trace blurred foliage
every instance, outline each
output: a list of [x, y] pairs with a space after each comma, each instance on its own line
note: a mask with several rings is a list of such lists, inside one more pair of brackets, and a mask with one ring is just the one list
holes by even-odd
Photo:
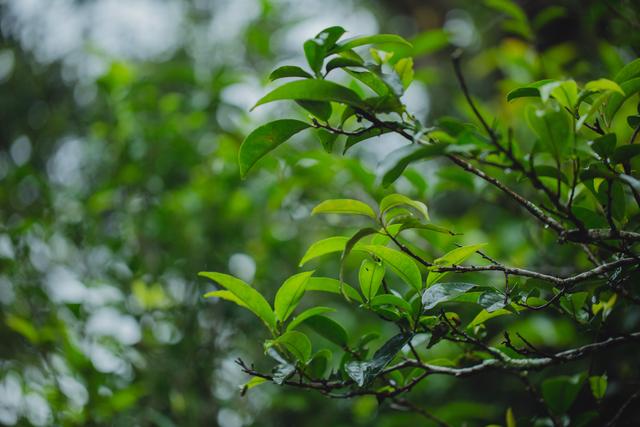
[[[416, 2], [321, 2], [251, 1], [234, 2], [138, 1], [122, 7], [136, 25], [162, 33], [161, 16], [139, 14], [162, 8], [181, 28], [172, 48], [126, 53], [140, 40], [125, 33], [122, 51], [108, 51], [119, 26], [105, 33], [104, 44], [83, 37], [101, 26], [71, 32], [92, 10], [98, 23], [112, 1], [0, 2], [0, 339], [0, 423], [6, 425], [369, 425], [406, 425], [417, 415], [395, 411], [368, 396], [339, 401], [265, 384], [239, 396], [248, 378], [233, 361], [239, 356], [269, 370], [260, 342], [265, 336], [254, 316], [230, 304], [201, 297], [212, 286], [196, 274], [202, 270], [224, 271], [247, 281], [272, 300], [281, 282], [298, 271], [297, 263], [312, 242], [331, 235], [347, 235], [361, 223], [308, 216], [321, 200], [340, 197], [376, 202], [392, 191], [381, 185], [389, 153], [399, 146], [397, 138], [384, 134], [372, 144], [358, 144], [345, 156], [325, 152], [314, 136], [302, 135], [263, 159], [244, 181], [240, 177], [237, 152], [244, 137], [260, 123], [289, 114], [306, 117], [303, 108], [281, 104], [248, 114], [274, 64], [306, 62], [300, 42], [332, 23], [360, 33], [397, 32], [412, 42], [416, 77], [402, 99], [426, 126], [445, 116], [471, 117], [452, 73], [450, 54], [456, 48], [464, 48], [469, 85], [482, 110], [510, 123], [523, 113], [524, 104], [505, 100], [509, 91], [542, 78], [588, 80], [614, 74], [640, 52], [639, 11], [632, 1], [523, 2], [520, 9], [502, 1]], [[491, 256], [513, 265], [540, 267], [567, 274], [588, 267], [587, 260], [519, 216], [519, 210], [499, 195], [444, 162], [434, 161], [409, 167], [392, 190], [427, 202], [433, 222], [462, 233], [459, 243], [491, 242]], [[453, 425], [512, 424], [535, 411], [517, 379], [485, 376], [461, 382], [449, 377], [431, 377], [418, 393], [424, 403]], [[557, 371], [563, 393], [579, 380], [585, 383], [572, 410], [575, 415], [593, 408], [618, 408], [638, 383], [637, 361], [622, 348], [593, 358], [590, 379], [574, 379], [575, 372]], [[510, 326], [547, 350], [581, 345], [578, 324], [552, 315], [526, 316]], [[356, 317], [344, 304], [333, 317], [349, 331], [394, 334], [392, 326], [380, 331], [376, 317]], [[637, 330], [639, 312], [631, 310], [623, 315], [612, 314], [599, 333]], [[302, 300], [302, 308], [336, 303], [332, 296], [317, 293]], [[337, 277], [338, 259], [318, 263], [316, 275]], [[432, 359], [448, 357], [455, 349], [445, 344], [433, 349]], [[436, 249], [448, 245], [444, 236], [429, 243]], [[627, 102], [622, 111], [631, 116], [635, 106]], [[347, 266], [352, 275], [360, 261], [354, 259]], [[496, 332], [509, 323], [496, 319]], [[624, 414], [632, 420], [635, 406]]]

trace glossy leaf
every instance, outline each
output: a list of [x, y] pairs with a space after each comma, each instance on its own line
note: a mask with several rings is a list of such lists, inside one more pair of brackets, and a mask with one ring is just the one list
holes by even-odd
[[449, 301], [466, 292], [473, 288], [475, 285], [467, 283], [451, 282], [453, 283], [438, 283], [426, 289], [422, 295], [423, 310], [430, 310], [440, 303]]
[[240, 148], [239, 155], [239, 163], [240, 173], [242, 177], [246, 176], [248, 172], [259, 159], [299, 132], [310, 127], [308, 123], [297, 120], [289, 119], [283, 119], [268, 123], [257, 128], [248, 135], [243, 142]]
[[302, 266], [311, 260], [324, 255], [337, 252], [343, 252], [349, 239], [348, 237], [338, 236], [320, 240], [312, 244], [308, 249], [301, 260], [299, 266]]
[[298, 360], [303, 363], [309, 360], [312, 350], [312, 346], [308, 337], [304, 334], [298, 331], [287, 331], [276, 339], [274, 342], [282, 346]]
[[360, 267], [359, 274], [359, 281], [361, 290], [366, 300], [369, 301], [377, 295], [379, 289], [385, 274], [385, 269], [382, 263], [373, 261], [368, 259], [364, 259]]
[[427, 206], [423, 203], [419, 201], [413, 200], [401, 194], [392, 194], [383, 198], [380, 204], [380, 209], [381, 215], [393, 208], [401, 206], [405, 206], [410, 207], [416, 210], [427, 222], [430, 218], [429, 217]]
[[400, 297], [396, 295], [392, 294], [381, 294], [383, 295], [378, 295], [372, 298], [370, 304], [374, 307], [384, 305], [392, 305], [410, 314], [413, 312], [412, 306], [406, 301]]
[[316, 291], [327, 292], [341, 295], [343, 291], [348, 298], [362, 303], [362, 299], [360, 295], [354, 288], [347, 284], [336, 279], [321, 277], [311, 277], [307, 284], [307, 291]]
[[[486, 246], [486, 242], [481, 244], [470, 245], [457, 248], [451, 251], [439, 258], [433, 261], [434, 266], [444, 266], [459, 265], [483, 247]], [[428, 287], [445, 277], [449, 272], [440, 272], [430, 271], [426, 283]]]
[[310, 317], [304, 321], [304, 324], [308, 326], [321, 336], [339, 346], [340, 347], [346, 347], [348, 344], [348, 336], [346, 330], [338, 323], [334, 320], [325, 316], [319, 315], [317, 316]]
[[593, 376], [589, 377], [590, 388], [595, 399], [600, 400], [605, 396], [607, 388], [608, 379], [606, 374], [598, 376]]
[[238, 297], [230, 291], [226, 290], [219, 290], [215, 291], [208, 292], [203, 295], [204, 298], [211, 298], [216, 297], [228, 301], [233, 302], [241, 307], [249, 309], [249, 307]]
[[292, 319], [287, 326], [286, 330], [293, 330], [305, 321], [311, 317], [323, 314], [330, 312], [335, 312], [336, 310], [332, 308], [326, 307], [313, 307], [304, 311]]
[[274, 70], [269, 76], [269, 80], [273, 81], [278, 79], [285, 78], [295, 77], [308, 78], [312, 78], [313, 76], [300, 67], [296, 66], [283, 66]]
[[330, 60], [326, 65], [325, 69], [327, 73], [337, 68], [352, 67], [360, 67], [364, 66], [363, 61], [357, 59], [342, 57], [337, 57]]
[[376, 214], [370, 206], [363, 202], [352, 199], [332, 199], [321, 202], [313, 209], [311, 213], [313, 215], [321, 213], [326, 214], [328, 213], [362, 215], [367, 216], [373, 219], [376, 219]]
[[258, 101], [252, 109], [264, 104], [280, 100], [315, 101], [336, 102], [346, 104], [358, 108], [362, 108], [366, 109], [367, 105], [362, 100], [354, 91], [331, 81], [323, 80], [308, 79], [298, 81], [288, 82], [270, 92]]
[[412, 337], [411, 335], [399, 334], [390, 339], [378, 350], [374, 354], [372, 360], [364, 362], [352, 362], [346, 365], [345, 369], [350, 378], [353, 379], [358, 386], [363, 387], [371, 383], [380, 373], [394, 358], [397, 354]]
[[511, 91], [507, 94], [507, 100], [511, 101], [518, 98], [527, 97], [540, 97], [540, 93], [539, 88], [549, 83], [555, 82], [554, 80], [549, 79], [543, 80], [521, 87], [515, 89]]
[[288, 317], [290, 316], [297, 306], [305, 291], [307, 282], [314, 272], [310, 270], [310, 272], [299, 273], [288, 278], [281, 286], [275, 296], [274, 307], [277, 318], [282, 322], [285, 322]]
[[595, 80], [589, 82], [585, 85], [585, 89], [592, 91], [608, 91], [606, 90], [617, 92], [625, 96], [625, 94], [622, 88], [615, 82], [608, 79], [603, 78]]
[[416, 290], [420, 290], [422, 287], [422, 279], [420, 271], [413, 259], [404, 253], [384, 246], [376, 245], [364, 245], [360, 248], [368, 252], [382, 260], [386, 266], [390, 267], [400, 278]]
[[243, 281], [232, 276], [226, 274], [214, 272], [200, 272], [198, 276], [209, 278], [223, 287], [232, 293], [251, 311], [259, 318], [261, 319], [270, 330], [275, 330], [276, 326], [276, 317], [274, 312], [269, 304], [259, 292]]
[[329, 52], [332, 53], [337, 53], [352, 49], [364, 45], [387, 44], [398, 44], [412, 47], [411, 43], [410, 43], [400, 36], [393, 34], [379, 34], [377, 35], [350, 38], [340, 43]]

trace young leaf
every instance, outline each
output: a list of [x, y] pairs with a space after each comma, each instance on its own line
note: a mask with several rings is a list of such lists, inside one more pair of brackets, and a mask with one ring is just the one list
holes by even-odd
[[364, 215], [376, 220], [376, 214], [370, 206], [360, 201], [352, 199], [332, 199], [321, 202], [311, 212], [312, 215], [323, 213], [348, 214], [359, 215]]
[[452, 283], [438, 283], [426, 289], [422, 296], [423, 309], [428, 310], [434, 308], [437, 304], [451, 300], [473, 288], [475, 285], [467, 283], [460, 283], [454, 282]]
[[593, 395], [596, 400], [601, 400], [605, 395], [607, 388], [607, 384], [608, 380], [606, 374], [599, 376], [590, 376], [589, 381], [590, 387]]
[[311, 356], [312, 346], [308, 337], [304, 334], [298, 331], [288, 331], [277, 338], [274, 342], [277, 344], [281, 345], [299, 361], [303, 363], [307, 362]]
[[313, 76], [304, 70], [300, 67], [296, 66], [283, 66], [274, 70], [269, 76], [269, 80], [272, 81], [283, 78], [295, 77], [308, 78], [313, 78]]
[[382, 215], [391, 209], [400, 206], [407, 206], [412, 208], [422, 215], [423, 218], [428, 221], [431, 218], [429, 218], [427, 206], [423, 203], [418, 201], [413, 200], [403, 195], [399, 194], [392, 194], [383, 198], [380, 204], [380, 211]]
[[375, 307], [383, 305], [392, 305], [403, 310], [411, 315], [413, 312], [412, 306], [405, 300], [396, 295], [392, 294], [383, 294], [373, 297], [371, 300], [371, 306]]
[[400, 36], [392, 34], [380, 34], [376, 35], [351, 38], [344, 41], [330, 50], [330, 54], [341, 52], [365, 45], [386, 44], [398, 44], [412, 47], [411, 43], [410, 43]]
[[330, 60], [325, 67], [326, 73], [328, 73], [332, 70], [337, 68], [352, 67], [363, 67], [364, 65], [363, 61], [358, 59], [342, 57], [337, 57]]
[[243, 281], [232, 276], [226, 274], [214, 272], [200, 272], [199, 276], [208, 278], [214, 281], [232, 293], [251, 311], [259, 318], [263, 321], [268, 328], [273, 331], [276, 329], [276, 318], [274, 312], [269, 304], [259, 292]]
[[301, 260], [299, 266], [301, 267], [309, 261], [313, 259], [330, 253], [339, 252], [343, 252], [349, 239], [348, 237], [338, 236], [320, 240], [311, 245]]
[[540, 92], [539, 88], [549, 83], [555, 82], [554, 80], [549, 79], [543, 80], [521, 87], [515, 89], [511, 91], [507, 94], [507, 99], [509, 102], [515, 99], [525, 97], [540, 97]]
[[274, 306], [275, 312], [277, 317], [281, 322], [285, 322], [297, 306], [305, 291], [307, 282], [314, 272], [314, 271], [299, 273], [288, 278], [280, 287], [275, 297]]
[[361, 362], [351, 362], [346, 365], [345, 369], [350, 378], [354, 380], [358, 386], [363, 387], [372, 382], [389, 363], [393, 360], [396, 355], [413, 336], [409, 334], [398, 334], [387, 341], [374, 355], [371, 361]]
[[292, 330], [311, 317], [330, 312], [336, 311], [335, 309], [327, 307], [313, 307], [306, 310], [301, 313], [297, 316], [291, 320], [286, 329], [287, 331]]
[[413, 259], [404, 253], [384, 246], [376, 245], [364, 245], [360, 248], [379, 258], [407, 283], [415, 289], [419, 291], [422, 287], [422, 279], [420, 271]]
[[204, 298], [209, 298], [216, 297], [228, 301], [233, 302], [241, 307], [249, 309], [249, 307], [238, 297], [230, 291], [226, 290], [219, 290], [215, 291], [208, 292], [203, 295]]
[[343, 155], [352, 147], [360, 142], [391, 132], [391, 130], [386, 128], [371, 127], [363, 132], [356, 135], [349, 135], [346, 140], [345, 146], [343, 150]]
[[336, 279], [321, 277], [311, 277], [307, 284], [307, 291], [316, 291], [327, 292], [341, 295], [343, 291], [346, 296], [350, 299], [358, 302], [362, 302], [362, 298], [358, 292], [354, 288], [347, 284]]
[[244, 179], [250, 169], [258, 160], [297, 133], [310, 127], [308, 123], [297, 120], [289, 119], [283, 119], [271, 122], [257, 128], [246, 137], [241, 146], [239, 152], [239, 162], [240, 174]]
[[[454, 249], [433, 262], [434, 266], [456, 265], [460, 264], [480, 249], [486, 245], [486, 242], [481, 244], [469, 245]], [[427, 287], [428, 287], [440, 280], [448, 274], [448, 272], [439, 272], [431, 271], [427, 278]]]
[[303, 322], [321, 336], [342, 348], [346, 347], [348, 344], [348, 335], [344, 328], [334, 320], [325, 316], [320, 315], [316, 316], [310, 317]]
[[268, 381], [267, 379], [260, 377], [252, 377], [249, 381], [242, 386], [241, 387], [241, 396], [245, 395], [247, 391], [255, 387]]
[[258, 101], [252, 109], [264, 104], [276, 101], [283, 100], [324, 101], [331, 102], [331, 101], [349, 105], [358, 108], [366, 109], [367, 105], [355, 92], [348, 88], [327, 80], [322, 80], [308, 79], [298, 81], [288, 82], [270, 92]]
[[382, 263], [376, 262], [365, 258], [362, 263], [359, 272], [359, 281], [361, 290], [367, 301], [369, 301], [376, 296], [385, 274], [385, 269]]
[[594, 80], [589, 82], [585, 85], [585, 89], [592, 91], [605, 91], [607, 90], [617, 92], [624, 96], [625, 94], [621, 87], [615, 82], [604, 78], [600, 78], [602, 79]]

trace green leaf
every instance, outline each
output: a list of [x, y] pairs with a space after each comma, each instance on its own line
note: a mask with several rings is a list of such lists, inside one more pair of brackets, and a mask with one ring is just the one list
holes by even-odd
[[330, 132], [324, 129], [316, 129], [315, 133], [324, 149], [327, 153], [331, 153], [333, 149], [333, 146], [338, 136], [338, 134]]
[[367, 259], [364, 259], [360, 267], [359, 274], [359, 281], [361, 290], [366, 300], [369, 301], [376, 296], [385, 274], [384, 264]]
[[411, 305], [406, 301], [398, 296], [393, 294], [381, 294], [383, 295], [378, 295], [372, 298], [370, 302], [372, 307], [375, 307], [383, 305], [391, 305], [401, 309], [409, 314], [413, 313], [413, 309]]
[[338, 236], [320, 240], [311, 245], [301, 260], [299, 266], [301, 267], [309, 261], [318, 257], [328, 254], [338, 252], [343, 252], [349, 239], [348, 237]]
[[479, 312], [473, 320], [468, 324], [467, 329], [472, 329], [476, 326], [482, 324], [488, 320], [505, 315], [515, 314], [511, 311], [506, 309], [499, 309], [490, 313], [484, 309]]
[[302, 121], [290, 119], [283, 119], [268, 123], [257, 128], [246, 137], [241, 146], [239, 152], [239, 162], [240, 174], [244, 178], [252, 166], [261, 158], [297, 133], [311, 126], [307, 123]]
[[344, 69], [345, 72], [363, 83], [375, 92], [378, 96], [385, 96], [390, 93], [391, 89], [379, 76], [374, 73], [370, 71], [359, 71]]
[[573, 132], [570, 115], [563, 111], [551, 109], [540, 109], [533, 107], [528, 109], [527, 114], [527, 120], [531, 128], [538, 136], [542, 147], [551, 153], [557, 159], [561, 158], [561, 154], [567, 151], [570, 146], [569, 142]]
[[375, 220], [376, 218], [376, 214], [370, 206], [360, 201], [352, 199], [332, 199], [321, 202], [313, 209], [311, 213], [313, 215], [321, 213], [350, 214], [367, 216]]
[[592, 142], [591, 147], [601, 158], [607, 158], [613, 154], [616, 147], [617, 141], [616, 134], [612, 133], [601, 136]]
[[241, 387], [241, 396], [245, 395], [247, 391], [257, 386], [265, 383], [269, 381], [268, 380], [264, 378], [260, 377], [252, 377], [249, 381], [242, 386]]
[[609, 122], [611, 122], [617, 112], [626, 100], [638, 92], [640, 92], [640, 76], [623, 82], [618, 82], [625, 95], [623, 95], [617, 92], [613, 92], [609, 98], [607, 103], [604, 108], [605, 110], [605, 115]]
[[[313, 307], [304, 311], [297, 316], [293, 318], [286, 328], [287, 331], [295, 329], [298, 326], [311, 317], [330, 312], [335, 312], [336, 310], [332, 308], [326, 307]], [[306, 290], [309, 290], [308, 286]]]
[[392, 132], [390, 129], [384, 128], [375, 127], [371, 127], [363, 132], [356, 135], [348, 135], [343, 152], [344, 154], [352, 147], [358, 143], [368, 139], [383, 135], [384, 134]]
[[295, 77], [308, 78], [313, 78], [313, 76], [304, 70], [300, 67], [296, 66], [283, 66], [274, 70], [269, 76], [269, 80], [272, 81], [283, 78]]
[[314, 271], [309, 271], [296, 274], [288, 278], [281, 286], [275, 296], [274, 307], [277, 318], [282, 322], [285, 322], [297, 306], [305, 291], [306, 285], [310, 277], [313, 275]]
[[342, 326], [332, 319], [321, 315], [310, 317], [304, 321], [304, 324], [308, 326], [321, 336], [342, 348], [346, 347], [348, 344], [348, 336], [346, 331]]
[[349, 376], [354, 380], [359, 387], [363, 387], [371, 383], [394, 358], [397, 354], [412, 337], [412, 335], [398, 334], [387, 341], [380, 349], [375, 352], [371, 361], [361, 362], [350, 362], [345, 366], [345, 370]]
[[309, 360], [312, 350], [312, 346], [308, 337], [304, 334], [298, 331], [287, 331], [276, 339], [274, 342], [282, 346], [300, 362], [305, 363]]
[[507, 95], [507, 99], [509, 102], [515, 99], [525, 97], [540, 97], [540, 92], [539, 88], [547, 84], [554, 82], [556, 80], [547, 79], [536, 82], [530, 84], [522, 87], [517, 88], [511, 91]]
[[230, 291], [226, 290], [219, 290], [215, 291], [208, 292], [203, 295], [204, 298], [209, 298], [216, 297], [228, 301], [233, 302], [242, 307], [249, 309], [249, 307], [238, 297]]
[[318, 118], [324, 121], [328, 121], [332, 114], [332, 108], [330, 102], [317, 101], [296, 101], [296, 103], [313, 115]]
[[413, 80], [414, 76], [414, 70], [413, 68], [414, 64], [412, 58], [402, 58], [394, 65], [394, 69], [401, 81], [403, 88], [407, 89]]
[[494, 289], [489, 291], [483, 292], [478, 299], [478, 304], [484, 308], [488, 313], [492, 313], [496, 311], [505, 307], [507, 303], [505, 296], [496, 290]]
[[[439, 258], [433, 261], [434, 267], [441, 266], [459, 265], [487, 244], [485, 242], [480, 244], [470, 245], [457, 248], [451, 251]], [[437, 272], [431, 271], [428, 276], [426, 283], [428, 287], [440, 280], [448, 274], [448, 272]]]
[[614, 78], [614, 81], [619, 84], [624, 83], [632, 79], [640, 76], [640, 58], [638, 58], [625, 65], [616, 75]]
[[391, 209], [401, 206], [407, 206], [412, 208], [422, 215], [423, 218], [428, 221], [431, 218], [429, 218], [427, 206], [423, 203], [418, 201], [413, 200], [401, 194], [392, 194], [383, 198], [380, 204], [380, 211], [382, 215]]
[[269, 304], [259, 292], [243, 281], [232, 276], [226, 274], [214, 272], [200, 272], [199, 276], [208, 278], [214, 281], [232, 293], [251, 311], [264, 322], [267, 327], [273, 332], [276, 328], [276, 318], [274, 312]]
[[547, 102], [547, 101], [551, 95], [559, 104], [573, 112], [578, 98], [578, 91], [576, 82], [573, 80], [566, 80], [564, 81], [557, 81], [545, 84], [539, 88], [541, 98], [543, 102]]
[[352, 58], [342, 57], [337, 57], [330, 60], [325, 67], [326, 73], [328, 73], [334, 69], [338, 68], [351, 67], [363, 67], [365, 63], [361, 60]]
[[590, 376], [589, 381], [590, 387], [593, 395], [596, 400], [601, 400], [605, 395], [607, 388], [608, 379], [606, 374], [599, 376]]
[[412, 163], [441, 155], [445, 153], [449, 144], [443, 143], [437, 143], [426, 146], [422, 146], [411, 153], [401, 158], [384, 174], [382, 182], [383, 186], [387, 187], [399, 178], [407, 167]]
[[451, 300], [473, 288], [476, 285], [466, 283], [451, 282], [453, 283], [438, 283], [426, 289], [422, 296], [423, 309], [428, 310], [434, 308], [437, 304]]
[[393, 34], [380, 34], [376, 35], [350, 38], [338, 44], [335, 48], [331, 49], [329, 53], [337, 53], [341, 52], [365, 45], [388, 44], [398, 44], [412, 47], [411, 43], [410, 43], [400, 36]]
[[328, 366], [333, 354], [330, 350], [326, 349], [322, 349], [314, 354], [312, 358], [307, 367], [307, 371], [312, 378], [322, 378], [325, 374]]
[[517, 427], [517, 425], [516, 420], [511, 407], [509, 407], [506, 412], [505, 417], [506, 427]]
[[338, 26], [334, 26], [325, 29], [318, 33], [315, 38], [308, 40], [304, 43], [304, 51], [309, 65], [316, 75], [320, 77], [320, 72], [322, 68], [324, 60], [327, 55], [329, 49], [333, 48], [337, 41], [345, 32], [344, 28]]
[[613, 163], [622, 163], [630, 161], [631, 159], [640, 154], [640, 144], [629, 144], [625, 145], [622, 145], [616, 148], [614, 152], [610, 157]]
[[404, 253], [384, 246], [376, 245], [363, 245], [361, 249], [366, 251], [382, 260], [389, 267], [404, 281], [416, 290], [420, 290], [422, 287], [422, 279], [420, 271], [413, 259]]
[[327, 292], [340, 295], [342, 294], [341, 287], [345, 295], [352, 300], [362, 302], [362, 298], [358, 292], [354, 288], [347, 284], [336, 279], [321, 277], [311, 277], [307, 284], [307, 291], [316, 291]]
[[630, 128], [635, 129], [639, 126], [640, 126], [640, 116], [636, 115], [632, 115], [634, 116], [628, 116], [627, 118], [627, 122]]
[[600, 78], [602, 79], [594, 80], [589, 82], [585, 85], [585, 89], [596, 92], [597, 91], [608, 91], [606, 90], [617, 92], [625, 96], [625, 94], [622, 88], [615, 82], [604, 78]]
[[574, 376], [560, 376], [543, 380], [541, 388], [543, 397], [547, 405], [554, 413], [559, 415], [564, 414], [569, 410], [578, 395], [584, 380], [584, 375], [576, 375]]
[[338, 84], [325, 80], [308, 79], [286, 83], [270, 92], [258, 101], [252, 109], [264, 104], [280, 100], [317, 101], [336, 102], [349, 105], [358, 108], [366, 109], [367, 105], [354, 91]]

